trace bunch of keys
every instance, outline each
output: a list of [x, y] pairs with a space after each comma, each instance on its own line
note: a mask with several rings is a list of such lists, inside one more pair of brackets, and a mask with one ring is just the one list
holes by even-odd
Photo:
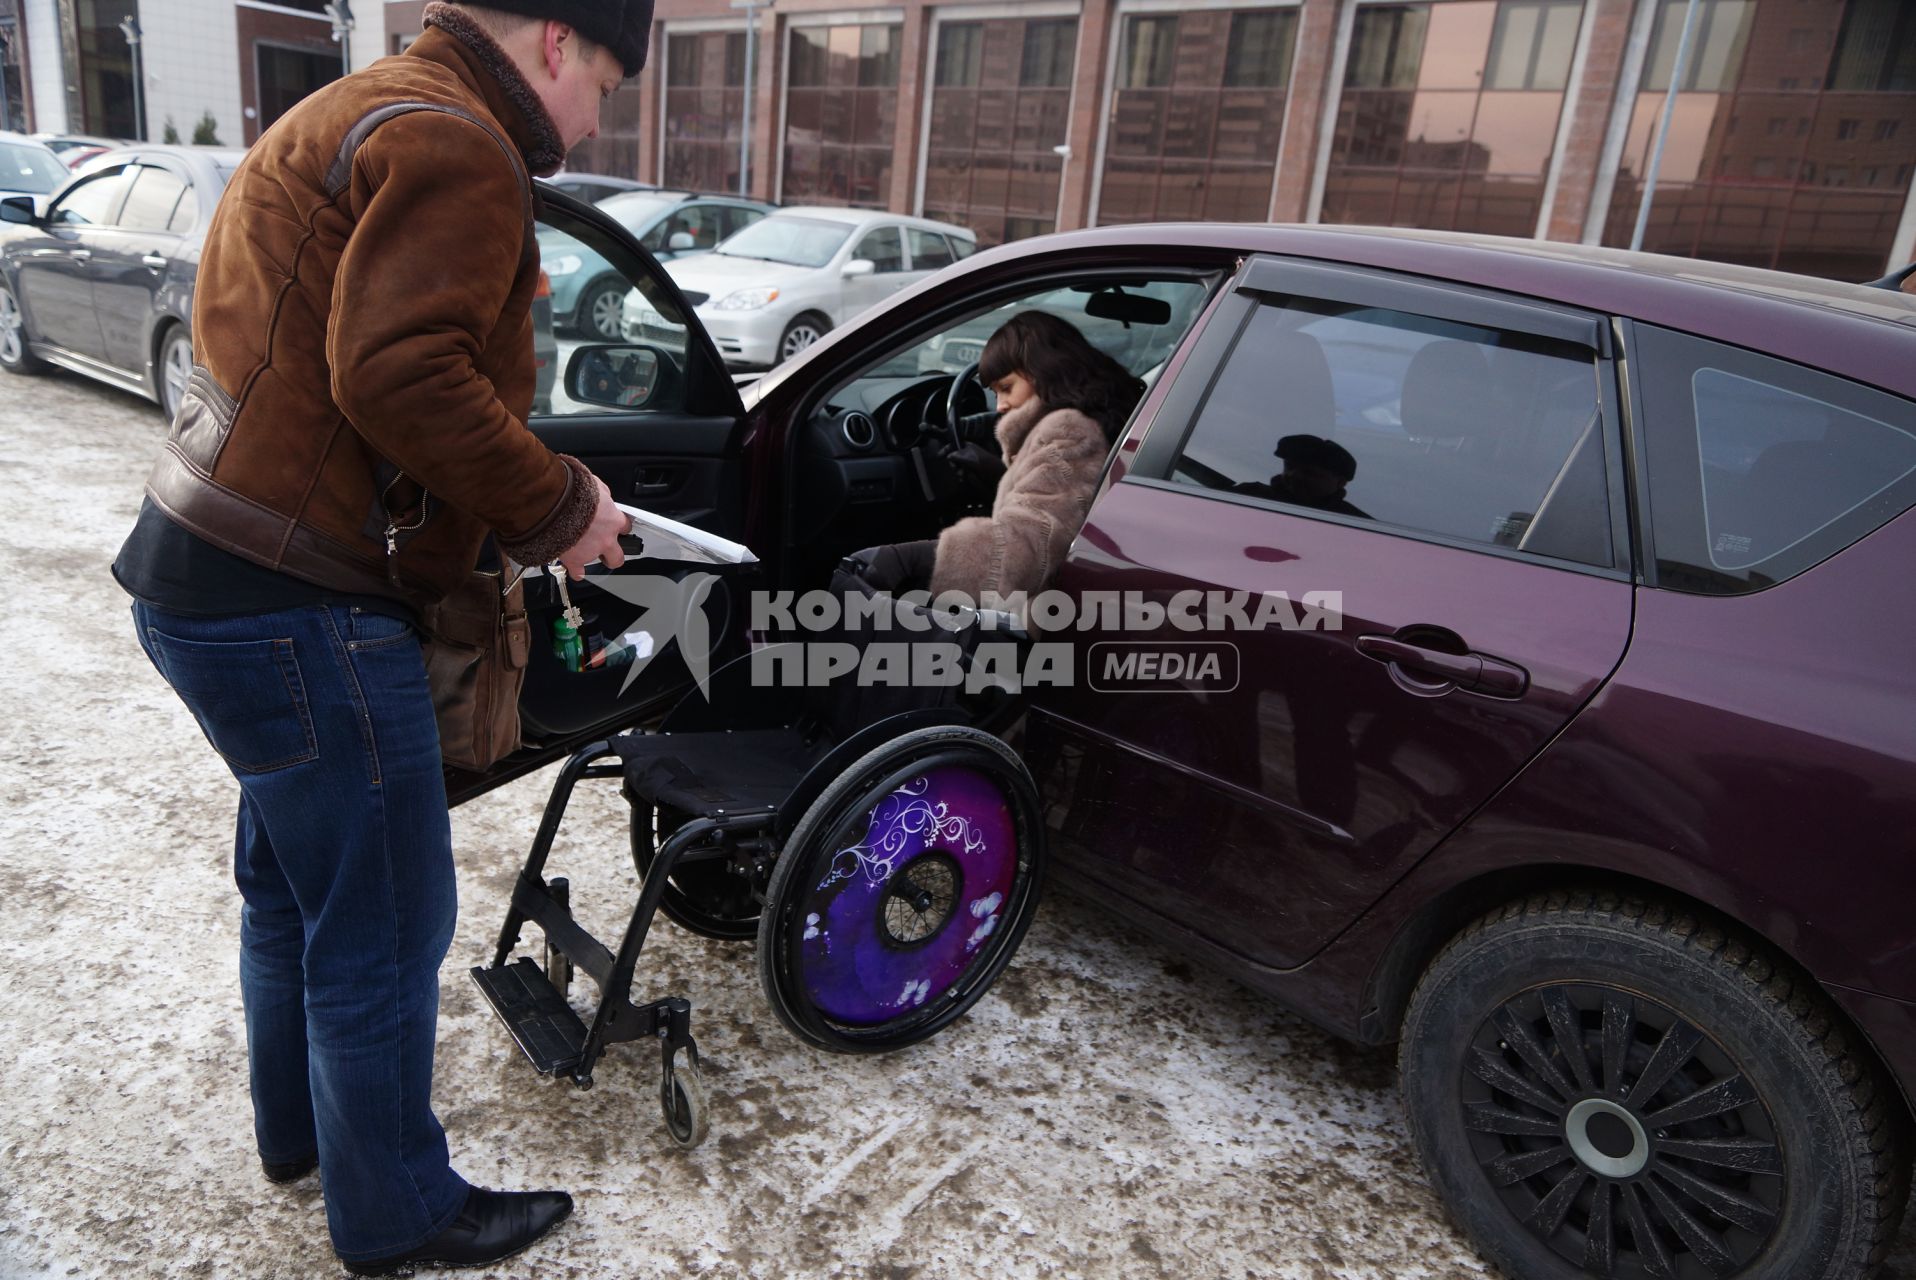
[[584, 622], [583, 612], [570, 598], [567, 573], [562, 565], [549, 565], [547, 571], [553, 580], [564, 608], [561, 614], [553, 623], [553, 653], [574, 674], [583, 670], [585, 647], [581, 633]]

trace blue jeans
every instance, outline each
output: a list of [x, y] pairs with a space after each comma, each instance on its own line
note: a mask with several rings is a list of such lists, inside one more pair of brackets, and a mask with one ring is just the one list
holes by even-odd
[[451, 941], [456, 913], [455, 877], [437, 731], [418, 637], [408, 622], [372, 611], [317, 605], [246, 616], [190, 617], [134, 604], [139, 643], [240, 782], [234, 873], [243, 901], [240, 964], [257, 1143], [262, 1160], [287, 1164], [318, 1155], [333, 1248], [347, 1261], [366, 1261], [409, 1251], [444, 1229], [463, 1207], [469, 1186], [450, 1168], [444, 1132], [430, 1105], [439, 969]]

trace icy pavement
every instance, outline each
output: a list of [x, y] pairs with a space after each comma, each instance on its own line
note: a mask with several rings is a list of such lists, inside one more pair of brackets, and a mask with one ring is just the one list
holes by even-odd
[[[1390, 1280], [1491, 1275], [1447, 1223], [1416, 1167], [1397, 1100], [1390, 1052], [1350, 1048], [1063, 895], [1048, 900], [1010, 973], [967, 1020], [923, 1046], [876, 1059], [832, 1056], [800, 1047], [764, 1006], [749, 945], [705, 942], [662, 922], [642, 961], [638, 994], [689, 997], [711, 1094], [712, 1137], [691, 1154], [673, 1149], [658, 1118], [655, 1053], [616, 1047], [589, 1092], [540, 1082], [484, 1008], [464, 969], [485, 959], [550, 780], [548, 771], [455, 811], [462, 919], [444, 975], [436, 1097], [460, 1171], [485, 1185], [570, 1188], [578, 1213], [552, 1239], [491, 1274], [502, 1277], [1249, 1277]], [[62, 374], [30, 380], [0, 374], [0, 554], [12, 580], [0, 622], [0, 788], [5, 792], [0, 886], [0, 1277], [298, 1277], [334, 1275], [316, 1178], [282, 1189], [263, 1181], [252, 1150], [236, 971], [238, 908], [228, 869], [235, 784], [134, 644], [125, 598], [107, 573], [163, 427], [150, 405]], [[579, 915], [602, 937], [622, 921], [634, 884], [613, 787], [577, 799], [551, 868], [572, 878]], [[1916, 1278], [1916, 1236], [1906, 1233], [1889, 1277]]]

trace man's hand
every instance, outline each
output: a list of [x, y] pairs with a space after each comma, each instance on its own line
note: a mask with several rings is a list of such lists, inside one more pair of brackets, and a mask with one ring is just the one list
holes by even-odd
[[629, 532], [630, 520], [615, 504], [605, 483], [595, 477], [594, 482], [598, 492], [597, 504], [591, 523], [579, 541], [560, 555], [559, 560], [573, 581], [583, 580], [586, 565], [598, 559], [608, 568], [616, 569], [624, 563], [625, 555], [618, 541], [620, 535]]

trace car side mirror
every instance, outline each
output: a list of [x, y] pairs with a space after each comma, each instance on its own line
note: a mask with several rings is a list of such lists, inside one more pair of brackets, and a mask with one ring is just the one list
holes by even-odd
[[844, 278], [851, 279], [870, 276], [876, 273], [876, 265], [873, 261], [865, 259], [855, 259], [845, 264], [842, 273]]
[[11, 196], [0, 200], [0, 222], [23, 225], [36, 225], [41, 221], [43, 216], [40, 202], [31, 196]]
[[681, 252], [694, 249], [696, 245], [693, 235], [685, 231], [678, 231], [669, 237], [667, 244], [669, 250], [675, 252]]
[[565, 379], [566, 395], [577, 403], [616, 409], [638, 409], [646, 407], [657, 398], [668, 377], [677, 370], [668, 356], [657, 348], [643, 345], [596, 345], [580, 346], [568, 361]]

